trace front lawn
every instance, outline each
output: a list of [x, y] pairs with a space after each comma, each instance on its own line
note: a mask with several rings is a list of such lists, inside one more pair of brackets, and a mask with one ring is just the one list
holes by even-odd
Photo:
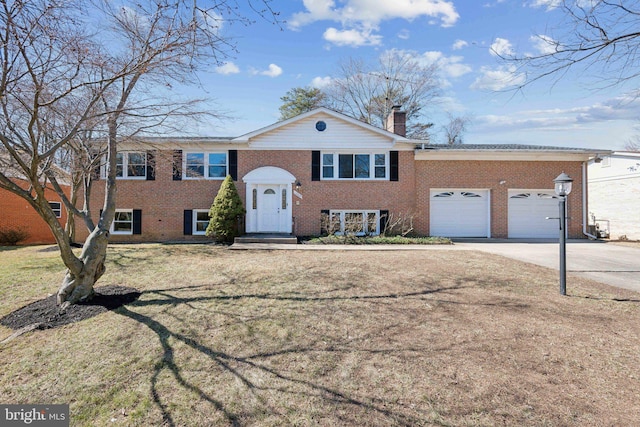
[[[567, 297], [558, 296], [557, 272], [484, 253], [457, 250], [395, 251], [232, 251], [217, 245], [114, 245], [109, 249], [108, 268], [99, 285], [135, 287], [143, 293], [137, 301], [78, 323], [28, 333], [0, 345], [0, 403], [70, 403], [72, 425], [183, 426], [429, 425], [448, 426], [508, 425], [535, 426], [634, 425], [640, 417], [640, 295], [569, 276]], [[56, 291], [64, 270], [56, 253], [42, 246], [0, 250], [0, 317]], [[0, 341], [13, 333], [0, 326]]]

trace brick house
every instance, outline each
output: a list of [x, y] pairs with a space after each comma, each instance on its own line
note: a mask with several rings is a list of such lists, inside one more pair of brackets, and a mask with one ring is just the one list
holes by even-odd
[[[569, 238], [582, 238], [586, 219], [586, 162], [597, 155], [595, 150], [513, 145], [490, 146], [472, 145], [448, 146], [432, 145], [405, 137], [405, 114], [397, 109], [392, 113], [386, 131], [324, 108], [320, 108], [236, 138], [149, 138], [141, 145], [121, 146], [118, 159], [117, 210], [111, 236], [111, 241], [145, 241], [202, 240], [208, 219], [207, 213], [225, 176], [231, 175], [247, 209], [244, 225], [246, 233], [282, 233], [300, 236], [320, 234], [328, 218], [336, 231], [353, 230], [375, 234], [384, 229], [387, 218], [402, 216], [413, 218], [415, 232], [422, 235], [442, 235], [452, 237], [557, 237], [557, 222], [544, 220], [548, 216], [557, 216], [558, 203], [553, 190], [553, 179], [563, 171], [573, 177], [574, 185], [568, 201]], [[94, 190], [93, 211], [99, 212], [103, 189], [98, 184]], [[86, 230], [78, 230], [79, 237], [86, 236]]]
[[[13, 230], [23, 230], [28, 233], [28, 237], [24, 240], [19, 242], [19, 244], [51, 244], [55, 242], [52, 232], [46, 223], [26, 200], [7, 190], [0, 189], [0, 230], [6, 231]], [[50, 187], [45, 190], [45, 196], [48, 201], [60, 223], [64, 228], [67, 218], [67, 213], [63, 206], [60, 196]], [[28, 182], [22, 179], [17, 178], [13, 178], [13, 182], [25, 189], [29, 188]], [[66, 191], [68, 197], [70, 193], [70, 186], [62, 184], [63, 189]]]

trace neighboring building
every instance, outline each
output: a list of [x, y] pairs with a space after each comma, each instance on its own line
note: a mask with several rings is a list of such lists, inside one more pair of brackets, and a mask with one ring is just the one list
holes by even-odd
[[619, 239], [640, 240], [640, 152], [620, 152], [611, 153], [591, 160], [588, 167], [589, 175], [588, 183], [589, 187], [589, 212], [593, 215], [600, 230], [608, 230], [611, 239]]
[[[246, 208], [245, 229], [248, 233], [291, 233], [298, 236], [319, 235], [329, 219], [336, 229], [378, 234], [389, 217], [408, 216], [412, 218], [415, 232], [424, 235], [497, 238], [518, 237], [558, 237], [558, 222], [545, 217], [557, 217], [558, 204], [553, 189], [553, 179], [564, 171], [575, 180], [568, 202], [568, 237], [581, 238], [586, 227], [585, 176], [586, 162], [598, 154], [596, 150], [514, 145], [460, 145], [456, 146], [424, 145], [425, 141], [411, 140], [405, 137], [405, 113], [396, 109], [390, 117], [389, 132], [324, 108], [320, 108], [236, 138], [151, 138], [140, 144], [120, 147], [117, 192], [117, 210], [111, 236], [111, 241], [160, 241], [204, 239], [208, 211], [226, 174], [232, 176]], [[93, 212], [99, 213], [104, 189], [98, 180], [93, 191]], [[78, 229], [79, 238], [86, 236], [86, 230]]]
[[[0, 188], [0, 230], [6, 231], [13, 230], [25, 230], [28, 234], [28, 238], [18, 243], [20, 244], [50, 244], [55, 242], [52, 232], [46, 223], [29, 203], [24, 199], [15, 194]], [[61, 225], [64, 227], [67, 217], [67, 213], [59, 196], [52, 188], [45, 189], [45, 196], [49, 202]], [[29, 184], [22, 179], [15, 178], [12, 180], [22, 188], [29, 188]], [[69, 197], [69, 187], [63, 184], [63, 188], [67, 193]]]

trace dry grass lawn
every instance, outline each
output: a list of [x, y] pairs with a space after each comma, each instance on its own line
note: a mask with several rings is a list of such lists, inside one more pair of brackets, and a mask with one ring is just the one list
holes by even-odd
[[[75, 324], [26, 334], [0, 345], [0, 403], [70, 403], [73, 426], [139, 425], [144, 426], [305, 426], [388, 425], [463, 426], [635, 426], [640, 418], [640, 295], [569, 276], [567, 297], [559, 296], [555, 271], [479, 252], [443, 250], [382, 252], [344, 251], [234, 251], [211, 245], [154, 245], [118, 245], [110, 248], [108, 271], [99, 283], [136, 287], [144, 293], [135, 303]], [[0, 317], [55, 291], [64, 271], [56, 253], [37, 247], [0, 250]], [[0, 341], [13, 331], [0, 328]]]

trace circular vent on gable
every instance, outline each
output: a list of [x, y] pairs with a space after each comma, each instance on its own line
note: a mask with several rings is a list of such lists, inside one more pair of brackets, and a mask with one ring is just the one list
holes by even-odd
[[327, 127], [326, 122], [322, 121], [317, 121], [315, 125], [316, 130], [320, 132], [324, 131], [326, 128]]

